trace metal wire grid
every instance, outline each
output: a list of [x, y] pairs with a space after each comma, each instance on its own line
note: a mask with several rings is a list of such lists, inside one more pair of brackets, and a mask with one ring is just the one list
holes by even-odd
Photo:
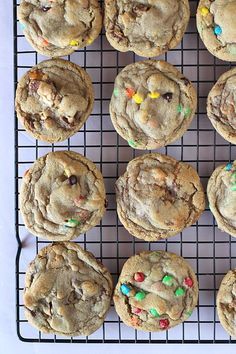
[[[130, 148], [125, 141], [116, 134], [111, 124], [108, 111], [108, 106], [113, 87], [114, 78], [122, 67], [141, 58], [129, 53], [119, 53], [109, 46], [103, 32], [94, 44], [75, 53], [67, 58], [83, 66], [92, 77], [95, 90], [95, 106], [93, 112], [81, 131], [65, 142], [50, 145], [30, 138], [15, 118], [15, 211], [16, 237], [19, 245], [16, 260], [16, 311], [17, 333], [20, 340], [28, 342], [75, 343], [235, 343], [220, 326], [216, 311], [216, 294], [223, 275], [231, 268], [236, 267], [236, 240], [218, 230], [208, 207], [197, 223], [180, 234], [167, 240], [149, 243], [131, 237], [119, 222], [115, 206], [114, 183], [117, 178], [124, 170], [129, 160], [136, 156], [144, 153]], [[190, 318], [184, 323], [166, 332], [156, 333], [139, 332], [124, 325], [116, 314], [113, 305], [102, 327], [96, 332], [88, 337], [67, 338], [53, 335], [45, 335], [30, 326], [24, 316], [22, 298], [25, 271], [28, 264], [35, 256], [40, 248], [49, 243], [28, 235], [19, 213], [18, 194], [23, 172], [40, 156], [48, 152], [61, 149], [71, 149], [81, 153], [94, 161], [100, 169], [104, 176], [109, 204], [106, 214], [100, 224], [76, 241], [90, 251], [110, 269], [115, 284], [123, 263], [130, 256], [142, 250], [162, 249], [180, 254], [189, 261], [198, 276], [200, 288], [199, 305]], [[190, 0], [192, 14], [189, 27], [180, 46], [164, 55], [162, 58], [177, 66], [196, 86], [198, 93], [198, 105], [196, 117], [190, 128], [180, 140], [158, 151], [192, 164], [197, 170], [205, 187], [210, 175], [217, 165], [235, 159], [236, 153], [235, 147], [228, 143], [215, 132], [206, 116], [206, 98], [210, 89], [221, 73], [230, 69], [230, 64], [219, 61], [209, 54], [199, 39], [195, 24], [195, 15], [198, 1]], [[14, 41], [15, 85], [24, 72], [43, 59], [27, 43], [16, 19], [16, 12], [19, 1], [14, 0]]]

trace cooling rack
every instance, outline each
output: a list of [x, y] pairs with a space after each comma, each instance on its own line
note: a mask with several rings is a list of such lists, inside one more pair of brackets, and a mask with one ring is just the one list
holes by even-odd
[[[208, 206], [198, 222], [178, 235], [167, 240], [149, 243], [133, 238], [123, 227], [116, 216], [114, 184], [119, 175], [123, 173], [128, 162], [133, 158], [146, 152], [134, 151], [125, 141], [117, 135], [110, 121], [108, 107], [113, 88], [114, 78], [125, 65], [143, 59], [131, 53], [120, 53], [113, 49], [108, 43], [103, 32], [92, 45], [65, 58], [85, 68], [92, 78], [95, 91], [95, 106], [93, 112], [82, 129], [71, 138], [64, 142], [51, 145], [32, 139], [24, 130], [15, 116], [15, 214], [16, 236], [18, 243], [18, 251], [16, 257], [16, 322], [19, 339], [26, 342], [69, 343], [235, 343], [221, 327], [216, 311], [216, 295], [221, 279], [230, 268], [236, 267], [236, 240], [219, 231]], [[128, 257], [142, 250], [164, 250], [177, 253], [189, 261], [198, 276], [200, 290], [199, 295], [199, 303], [192, 315], [186, 322], [166, 332], [156, 333], [149, 333], [137, 331], [124, 325], [115, 312], [113, 304], [102, 327], [90, 336], [69, 338], [43, 334], [29, 325], [24, 315], [22, 298], [25, 272], [28, 264], [35, 256], [40, 248], [49, 244], [29, 234], [25, 228], [19, 212], [19, 190], [23, 174], [37, 158], [48, 152], [65, 149], [76, 151], [93, 160], [100, 169], [104, 177], [109, 205], [106, 213], [100, 224], [75, 241], [94, 254], [112, 273], [115, 284], [123, 263]], [[209, 177], [216, 166], [236, 158], [236, 147], [228, 143], [218, 135], [211, 125], [206, 115], [206, 98], [209, 91], [221, 73], [229, 70], [231, 65], [215, 58], [208, 53], [197, 34], [195, 16], [198, 1], [190, 0], [192, 16], [186, 33], [180, 45], [159, 58], [169, 61], [187, 76], [194, 84], [198, 93], [198, 108], [191, 126], [181, 139], [157, 151], [189, 163], [196, 168], [205, 188]], [[34, 51], [25, 39], [16, 16], [19, 0], [14, 0], [14, 52], [15, 88], [20, 77], [34, 65], [45, 59]]]

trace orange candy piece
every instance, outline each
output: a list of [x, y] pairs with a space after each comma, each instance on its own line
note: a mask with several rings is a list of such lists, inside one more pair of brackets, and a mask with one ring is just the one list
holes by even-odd
[[29, 72], [29, 78], [32, 80], [42, 80], [43, 76], [43, 73], [41, 71], [37, 70]]
[[125, 92], [127, 97], [130, 98], [131, 98], [135, 95], [135, 91], [131, 88], [126, 88]]

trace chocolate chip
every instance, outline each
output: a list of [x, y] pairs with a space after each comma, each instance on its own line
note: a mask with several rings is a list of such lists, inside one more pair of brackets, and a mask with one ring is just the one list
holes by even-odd
[[108, 200], [106, 198], [104, 205], [105, 208], [109, 207], [108, 206]]
[[169, 102], [172, 100], [173, 94], [174, 93], [168, 92], [164, 94], [163, 93], [162, 97]]
[[46, 12], [50, 10], [50, 7], [43, 6], [42, 9], [42, 11]]
[[187, 78], [184, 77], [180, 79], [183, 80], [185, 85], [187, 86], [191, 83], [190, 82]]
[[77, 183], [77, 177], [75, 175], [71, 175], [69, 178], [69, 182], [72, 186], [73, 185]]

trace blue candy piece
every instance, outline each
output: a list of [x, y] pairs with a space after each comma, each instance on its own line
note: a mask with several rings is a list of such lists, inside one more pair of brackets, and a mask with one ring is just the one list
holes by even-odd
[[26, 25], [22, 23], [20, 23], [20, 27], [22, 31], [23, 30], [26, 28]]
[[222, 30], [220, 26], [218, 25], [216, 25], [214, 29], [215, 36], [216, 35], [221, 35], [222, 34]]
[[226, 171], [230, 171], [232, 168], [232, 163], [228, 163], [225, 168]]
[[122, 284], [120, 288], [120, 290], [124, 295], [128, 295], [130, 293], [131, 289], [130, 287], [125, 284]]

